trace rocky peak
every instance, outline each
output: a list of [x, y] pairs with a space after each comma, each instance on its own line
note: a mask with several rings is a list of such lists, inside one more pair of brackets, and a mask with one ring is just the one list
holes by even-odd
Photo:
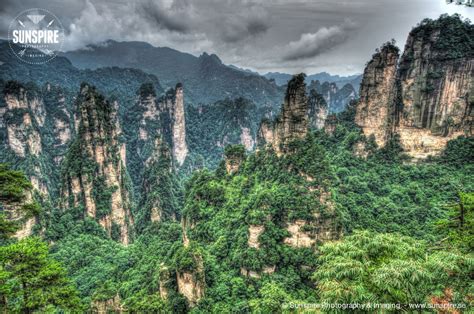
[[188, 150], [186, 142], [185, 112], [184, 107], [184, 95], [182, 83], [178, 83], [175, 89], [173, 113], [173, 127], [172, 131], [173, 137], [173, 156], [180, 167], [183, 163], [187, 156]]
[[259, 132], [259, 136], [260, 144], [264, 144], [271, 145], [278, 154], [288, 151], [288, 147], [289, 143], [296, 139], [300, 139], [305, 137], [308, 131], [309, 122], [308, 115], [308, 98], [306, 94], [305, 74], [299, 74], [294, 76], [288, 83], [284, 101], [281, 112], [274, 123], [270, 123], [267, 121], [262, 122]]
[[474, 35], [474, 26], [468, 21], [462, 21], [458, 15], [450, 16], [445, 15], [436, 20], [425, 20], [410, 32], [400, 63], [398, 77], [400, 105], [396, 107], [395, 124], [396, 132], [400, 135], [402, 147], [414, 158], [423, 158], [430, 154], [439, 154], [449, 140], [462, 135], [472, 135], [472, 128], [474, 117], [473, 107], [474, 103], [473, 93], [474, 89], [474, 47], [471, 39]]
[[23, 85], [14, 81], [10, 81], [6, 83], [3, 91], [5, 106], [0, 108], [1, 117], [0, 118], [2, 127], [6, 127], [7, 139], [7, 147], [18, 157], [23, 158], [28, 155], [39, 156], [42, 151], [41, 139], [39, 131], [39, 127], [43, 125], [45, 113], [44, 106], [41, 99], [37, 97], [34, 92], [28, 92]]
[[373, 135], [377, 144], [381, 146], [385, 145], [389, 135], [389, 129], [388, 122], [391, 109], [389, 105], [394, 101], [396, 92], [395, 88], [395, 84], [397, 72], [397, 64], [399, 56], [399, 49], [392, 43], [388, 42], [381, 47], [372, 57], [365, 69], [359, 93], [360, 98], [355, 119], [356, 123], [361, 127], [365, 135], [369, 136]]
[[47, 179], [51, 169], [46, 164], [41, 162], [41, 157], [46, 155], [42, 133], [45, 127], [45, 122], [47, 117], [46, 112], [45, 105], [41, 96], [41, 91], [35, 84], [24, 85], [15, 81], [7, 81], [3, 86], [3, 98], [0, 102], [0, 138], [3, 146], [0, 152], [1, 158], [6, 161], [14, 159], [17, 166], [24, 169], [34, 188], [43, 194], [43, 196], [48, 196], [50, 192], [50, 187]]
[[308, 107], [309, 123], [311, 128], [320, 130], [324, 127], [326, 119], [328, 115], [328, 107], [327, 103], [322, 95], [316, 92], [316, 90], [312, 89], [309, 94], [308, 101]]
[[78, 208], [83, 208], [84, 216], [93, 218], [107, 231], [112, 238], [125, 244], [130, 242], [130, 232], [133, 222], [130, 211], [130, 205], [129, 192], [127, 188], [128, 175], [126, 169], [126, 161], [125, 146], [121, 139], [121, 131], [116, 112], [118, 104], [109, 102], [92, 87], [86, 84], [82, 84], [77, 101], [77, 112], [78, 130], [77, 135], [70, 147], [63, 163], [62, 192], [64, 207], [69, 209]]
[[430, 155], [439, 154], [444, 148], [448, 141], [461, 135], [472, 135], [472, 126], [474, 118], [472, 93], [474, 86], [474, 49], [471, 38], [474, 34], [474, 28], [470, 21], [464, 21], [457, 15], [443, 15], [437, 20], [426, 19], [411, 31], [398, 67], [398, 50], [390, 43], [386, 44], [372, 58], [365, 70], [360, 92], [360, 99], [357, 109], [355, 121], [362, 129], [366, 136], [374, 135], [378, 145], [382, 147], [393, 134], [399, 134], [401, 144], [407, 154], [416, 159], [424, 158]]

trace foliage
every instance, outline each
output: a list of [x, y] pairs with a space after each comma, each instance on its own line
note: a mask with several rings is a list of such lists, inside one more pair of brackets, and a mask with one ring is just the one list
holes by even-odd
[[448, 210], [448, 215], [446, 218], [442, 219], [437, 222], [437, 229], [441, 232], [444, 237], [443, 241], [444, 245], [455, 246], [466, 252], [474, 252], [474, 192], [467, 193], [459, 192], [459, 202], [447, 206]]
[[321, 255], [318, 259], [320, 265], [313, 277], [316, 283], [321, 302], [346, 304], [357, 303], [387, 303], [400, 304], [408, 310], [408, 304], [429, 303], [432, 296], [437, 295], [442, 295], [446, 288], [454, 289], [457, 301], [461, 303], [466, 302], [472, 293], [468, 283], [465, 279], [472, 275], [474, 262], [473, 257], [444, 251], [429, 251], [426, 243], [395, 234], [376, 234], [365, 231], [356, 233], [347, 237], [343, 241], [324, 244], [320, 249]]
[[76, 311], [81, 309], [80, 302], [76, 291], [67, 278], [64, 269], [61, 264], [51, 258], [48, 254], [48, 246], [38, 238], [28, 238], [10, 245], [0, 247], [0, 277], [2, 282], [0, 291], [3, 311], [20, 312], [30, 313], [36, 311], [56, 310], [69, 311]]
[[[40, 213], [40, 206], [32, 197], [28, 198], [27, 193], [31, 193], [32, 187], [31, 183], [28, 181], [23, 172], [11, 170], [8, 165], [0, 163], [0, 207], [2, 211], [0, 214], [0, 240], [6, 240], [18, 230], [21, 221], [32, 217]], [[12, 215], [21, 218], [16, 221], [11, 219], [6, 215], [6, 211], [13, 212]]]
[[439, 33], [439, 36], [434, 43], [433, 48], [436, 52], [435, 59], [440, 61], [467, 57], [472, 59], [474, 48], [474, 28], [470, 20], [463, 20], [459, 14], [447, 15], [449, 14], [443, 14], [438, 19], [434, 20], [427, 18], [417, 25], [409, 34], [413, 37], [423, 38], [426, 42], [432, 40], [431, 34], [435, 33]]

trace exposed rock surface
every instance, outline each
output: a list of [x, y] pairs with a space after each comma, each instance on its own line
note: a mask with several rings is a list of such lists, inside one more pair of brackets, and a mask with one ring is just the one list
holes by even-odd
[[[204, 263], [202, 257], [199, 253], [192, 253], [192, 257], [191, 257], [194, 261], [195, 267], [193, 270], [177, 271], [176, 276], [178, 292], [182, 294], [186, 299], [191, 307], [193, 307], [204, 297], [205, 291], [205, 278]], [[183, 234], [184, 246], [189, 248], [189, 241], [186, 236], [185, 227]]]
[[169, 286], [171, 281], [171, 277], [170, 270], [162, 263], [160, 266], [160, 270], [159, 289], [160, 297], [164, 300], [168, 299], [169, 291]]
[[26, 190], [23, 199], [19, 202], [8, 204], [3, 203], [1, 204], [3, 212], [5, 213], [8, 220], [15, 221], [19, 225], [19, 229], [15, 232], [14, 236], [18, 239], [22, 239], [29, 236], [33, 234], [33, 229], [37, 221], [37, 217], [30, 214], [25, 214], [21, 207], [26, 205], [30, 205], [34, 203], [34, 199], [33, 197], [32, 190]]
[[306, 93], [305, 74], [294, 75], [292, 80], [289, 81], [284, 101], [281, 112], [274, 123], [263, 121], [259, 131], [259, 141], [264, 145], [269, 145], [279, 154], [287, 152], [289, 143], [297, 139], [301, 139], [305, 137], [308, 131], [309, 122], [308, 115], [308, 99]]
[[328, 106], [324, 98], [313, 89], [309, 92], [308, 105], [308, 112], [309, 118], [310, 124], [309, 122], [311, 128], [319, 130], [324, 128], [325, 124], [329, 111]]
[[181, 84], [178, 84], [175, 89], [174, 105], [173, 109], [173, 155], [175, 160], [177, 161], [178, 165], [182, 165], [187, 156], [188, 150], [186, 142], [186, 131], [185, 124], [184, 107], [184, 103], [183, 88]]
[[42, 101], [32, 96], [30, 98], [25, 89], [21, 86], [9, 86], [12, 88], [5, 91], [5, 99], [6, 107], [3, 111], [2, 119], [7, 131], [7, 144], [12, 151], [19, 157], [25, 157], [27, 154], [35, 156], [39, 156], [42, 152], [41, 137], [38, 128], [44, 124], [44, 109]]
[[[446, 21], [440, 20], [440, 24], [429, 32], [423, 29], [423, 25], [413, 30], [409, 36], [402, 56], [398, 75], [400, 99], [401, 103], [396, 112], [395, 131], [400, 135], [402, 147], [414, 158], [423, 158], [430, 154], [438, 154], [446, 145], [448, 141], [461, 135], [472, 136], [474, 116], [474, 63], [473, 46], [467, 54], [451, 51], [458, 48], [443, 49], [442, 45], [447, 41], [457, 41], [456, 46], [462, 45], [461, 38], [447, 34], [450, 26], [443, 26]], [[474, 28], [472, 23], [469, 28], [471, 38], [474, 34]], [[457, 53], [454, 55], [444, 55], [447, 53]]]
[[416, 159], [438, 154], [445, 148], [448, 141], [461, 135], [472, 136], [474, 116], [474, 59], [472, 41], [466, 40], [474, 35], [474, 28], [472, 24], [455, 16], [443, 16], [437, 20], [425, 20], [410, 32], [403, 54], [397, 67], [398, 57], [397, 48], [390, 43], [385, 44], [380, 52], [376, 53], [366, 67], [360, 93], [360, 100], [357, 108], [356, 121], [366, 136], [374, 135], [378, 145], [382, 146], [395, 134], [399, 135], [400, 143], [408, 155]]
[[251, 134], [251, 132], [250, 128], [246, 127], [241, 127], [240, 143], [245, 147], [247, 151], [249, 151], [253, 150], [255, 143], [255, 141]]
[[106, 300], [97, 300], [92, 302], [92, 313], [102, 314], [113, 313], [122, 313], [126, 311], [123, 305], [122, 305], [120, 296], [117, 293], [117, 295], [110, 299]]
[[82, 205], [86, 216], [96, 219], [107, 231], [111, 237], [126, 245], [130, 242], [133, 220], [130, 211], [130, 205], [129, 192], [127, 188], [127, 181], [125, 145], [120, 141], [121, 131], [116, 114], [118, 104], [106, 101], [94, 88], [84, 84], [81, 89], [78, 99], [78, 136], [71, 145], [66, 158], [64, 168], [62, 193], [65, 206], [70, 208]]
[[248, 233], [249, 231], [248, 241], [248, 245], [249, 247], [258, 249], [260, 246], [259, 238], [262, 233], [263, 233], [265, 229], [264, 226], [260, 225], [250, 225], [249, 228]]
[[367, 65], [365, 69], [359, 93], [360, 98], [355, 119], [355, 121], [362, 129], [366, 136], [374, 135], [376, 143], [380, 146], [384, 146], [388, 138], [390, 128], [389, 124], [390, 114], [393, 114], [392, 110], [388, 104], [394, 103], [396, 88], [397, 63], [399, 56], [399, 50], [395, 46], [391, 45], [384, 45], [381, 50], [373, 55], [371, 60]]

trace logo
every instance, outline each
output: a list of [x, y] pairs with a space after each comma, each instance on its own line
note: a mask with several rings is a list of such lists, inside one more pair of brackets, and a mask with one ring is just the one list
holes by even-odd
[[50, 61], [56, 57], [57, 53], [61, 49], [64, 39], [64, 30], [61, 23], [57, 17], [49, 11], [44, 9], [35, 8], [23, 11], [11, 22], [8, 33], [9, 44], [12, 51], [20, 60], [30, 64], [43, 64]]

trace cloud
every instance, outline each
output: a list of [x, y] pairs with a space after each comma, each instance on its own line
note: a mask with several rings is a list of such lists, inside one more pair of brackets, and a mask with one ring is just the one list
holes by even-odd
[[[458, 12], [474, 21], [474, 10], [468, 7], [447, 5], [444, 0], [376, 0], [216, 0], [21, 0], [1, 0], [0, 5], [0, 37], [5, 38], [11, 21], [17, 14], [25, 9], [39, 7], [53, 12], [61, 21], [66, 31], [66, 40], [62, 49], [70, 50], [82, 48], [111, 39], [119, 41], [144, 41], [156, 46], [169, 47], [196, 55], [206, 52], [217, 54], [225, 63], [260, 71], [303, 72], [311, 73], [326, 71], [338, 74], [348, 74], [361, 71], [376, 47], [392, 38], [403, 44], [411, 27], [426, 17], [435, 18], [441, 14]], [[343, 22], [346, 18], [355, 23]]]
[[270, 16], [267, 10], [262, 7], [262, 6], [252, 3], [242, 5], [233, 9], [228, 10], [216, 16], [220, 27], [217, 28], [217, 36], [226, 43], [237, 43], [237, 42], [249, 39], [254, 38], [266, 32], [271, 27], [270, 20]]
[[288, 43], [284, 49], [283, 60], [288, 61], [312, 58], [321, 54], [345, 42], [349, 37], [348, 33], [350, 29], [354, 28], [355, 24], [347, 20], [344, 24], [338, 26], [324, 27], [320, 28], [316, 33], [306, 33], [302, 34], [299, 40]]
[[170, 6], [161, 1], [146, 0], [138, 4], [137, 9], [137, 14], [141, 16], [160, 28], [183, 33], [188, 32], [191, 27], [191, 6], [185, 1], [173, 1]]

